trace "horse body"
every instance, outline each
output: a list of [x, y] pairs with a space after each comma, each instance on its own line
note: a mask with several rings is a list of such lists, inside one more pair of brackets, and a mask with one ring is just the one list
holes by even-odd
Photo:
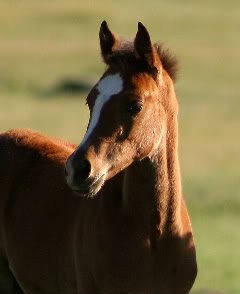
[[[29, 130], [10, 131], [0, 136], [1, 176], [1, 206], [0, 216], [2, 220], [0, 240], [0, 258], [5, 260], [4, 270], [0, 271], [0, 290], [4, 289], [6, 293], [67, 293], [189, 293], [196, 276], [196, 257], [191, 225], [182, 192], [177, 150], [178, 141], [177, 118], [178, 106], [172, 80], [174, 76], [174, 63], [162, 53], [157, 53], [157, 47], [152, 46], [148, 33], [141, 23], [133, 45], [127, 44], [123, 46], [110, 31], [105, 22], [101, 25], [100, 36], [101, 51], [108, 68], [99, 82], [90, 93], [87, 100], [90, 110], [90, 120], [87, 132], [81, 144], [77, 147], [59, 139], [54, 139]], [[1, 271], [6, 279], [5, 288], [1, 284]], [[67, 184], [64, 177], [64, 164]]]
[[[6, 266], [13, 274], [21, 288], [27, 293], [53, 293], [61, 289], [60, 293], [71, 289], [76, 292], [75, 278], [72, 274], [74, 270], [71, 243], [73, 221], [72, 216], [77, 207], [76, 199], [66, 185], [64, 180], [63, 169], [65, 160], [73, 150], [72, 146], [59, 141], [29, 130], [16, 130], [0, 135], [1, 165], [0, 173], [1, 183], [1, 195], [2, 243], [2, 255], [6, 261]], [[9, 283], [4, 293], [16, 293], [10, 288], [16, 286], [9, 277]], [[0, 276], [0, 289], [5, 282]], [[6, 181], [4, 187], [2, 180]], [[73, 285], [66, 282], [70, 280]]]

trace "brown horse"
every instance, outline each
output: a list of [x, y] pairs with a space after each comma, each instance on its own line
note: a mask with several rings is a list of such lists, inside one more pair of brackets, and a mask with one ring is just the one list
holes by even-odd
[[[195, 249], [190, 221], [182, 193], [178, 154], [178, 126], [177, 122], [178, 106], [174, 88], [174, 82], [176, 71], [176, 61], [159, 44], [152, 45], [150, 37], [145, 27], [140, 22], [134, 42], [122, 42], [113, 35], [104, 21], [100, 30], [100, 47], [107, 69], [100, 80], [88, 95], [87, 100], [90, 110], [90, 119], [87, 133], [78, 148], [62, 140], [51, 138], [29, 130], [16, 130], [0, 135], [0, 167], [1, 191], [0, 216], [1, 220], [0, 243], [0, 293], [175, 293], [188, 293], [193, 285], [197, 271]], [[64, 181], [64, 162], [68, 186]]]

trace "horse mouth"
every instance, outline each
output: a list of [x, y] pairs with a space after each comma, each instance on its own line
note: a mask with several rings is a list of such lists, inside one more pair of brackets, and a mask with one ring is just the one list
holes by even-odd
[[102, 187], [105, 181], [105, 174], [102, 175], [94, 178], [90, 178], [88, 179], [84, 182], [80, 184], [76, 187], [72, 187], [72, 189], [77, 196], [79, 196], [87, 198], [91, 198], [95, 197]]

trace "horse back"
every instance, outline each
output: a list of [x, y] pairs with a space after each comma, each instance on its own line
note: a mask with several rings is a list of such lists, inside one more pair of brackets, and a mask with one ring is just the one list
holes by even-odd
[[55, 169], [63, 167], [65, 160], [74, 149], [74, 145], [64, 140], [52, 137], [52, 138], [32, 130], [28, 129], [16, 129], [0, 134], [0, 187], [1, 191], [0, 196], [0, 216], [2, 220], [4, 213], [10, 195], [21, 186], [27, 176], [31, 181], [31, 170], [41, 167], [46, 169], [51, 164], [55, 165]]

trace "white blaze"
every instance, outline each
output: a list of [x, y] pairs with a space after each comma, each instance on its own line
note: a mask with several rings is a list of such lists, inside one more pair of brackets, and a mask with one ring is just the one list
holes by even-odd
[[95, 128], [97, 124], [102, 110], [104, 105], [110, 100], [112, 96], [120, 93], [123, 89], [123, 81], [120, 75], [118, 74], [113, 74], [115, 75], [111, 75], [107, 76], [101, 80], [98, 84], [96, 88], [98, 90], [99, 94], [97, 98], [96, 99], [92, 114], [91, 120], [86, 134], [85, 135], [79, 147], [78, 148], [84, 144], [87, 140]]

